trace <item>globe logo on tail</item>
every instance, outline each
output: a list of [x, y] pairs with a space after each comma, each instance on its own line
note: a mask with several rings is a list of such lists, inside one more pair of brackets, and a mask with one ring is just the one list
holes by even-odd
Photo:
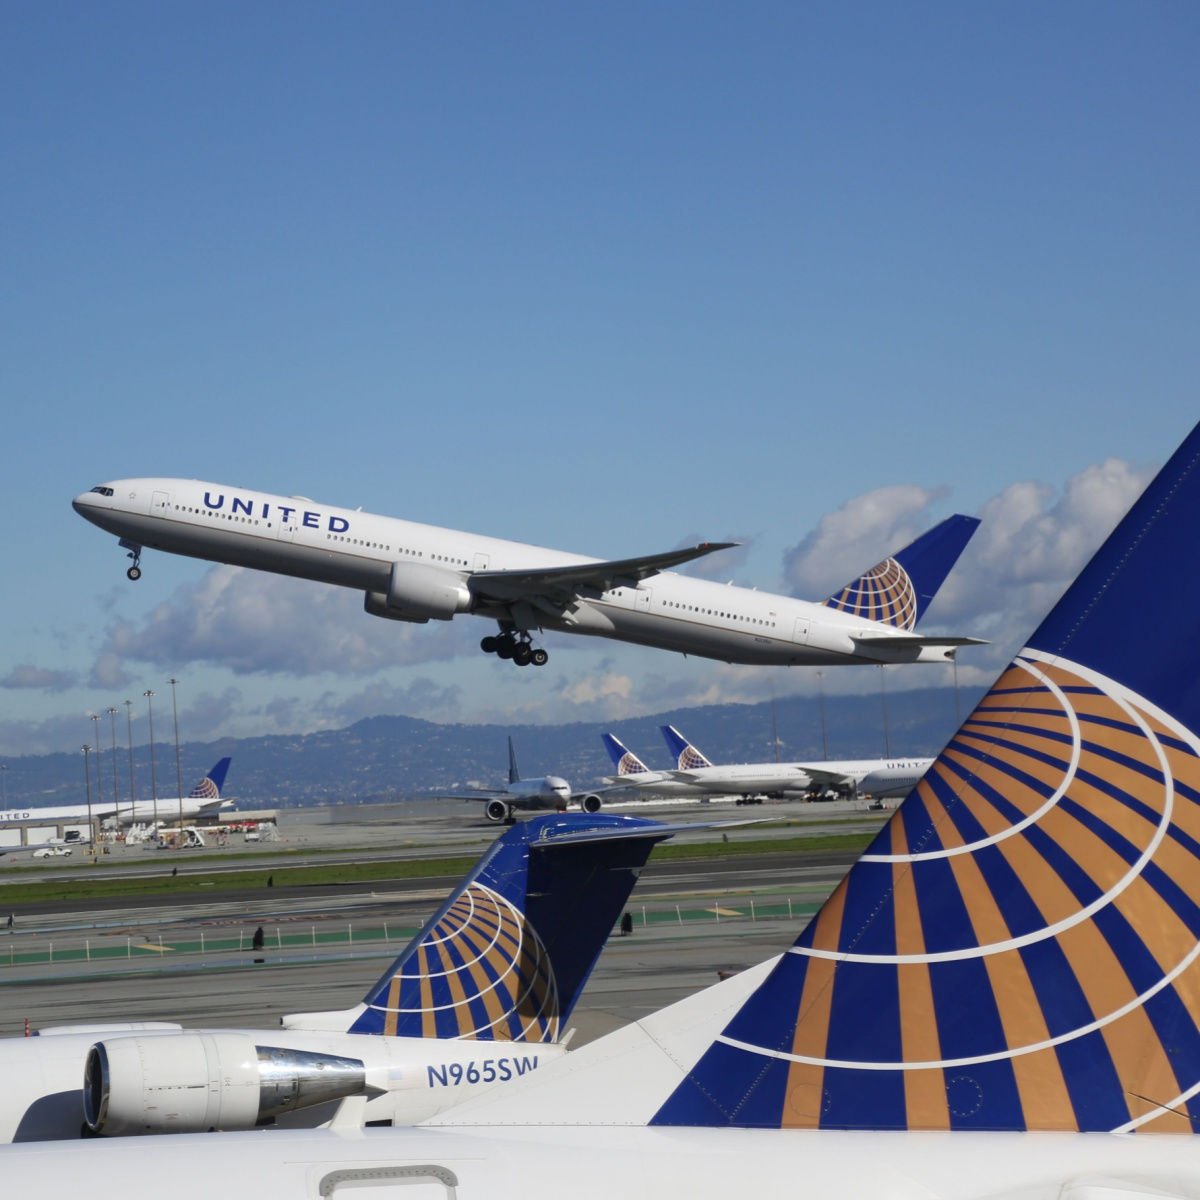
[[894, 558], [889, 557], [824, 601], [824, 605], [860, 617], [906, 630], [914, 630], [919, 615], [917, 596], [910, 577], [904, 567]]
[[559, 1032], [559, 998], [553, 970], [545, 947], [522, 912], [500, 894], [477, 882], [470, 884], [429, 931], [389, 983], [384, 1004], [384, 1034], [396, 1035], [399, 1025], [418, 1021], [423, 1037], [457, 1037], [529, 1042], [555, 1042]]

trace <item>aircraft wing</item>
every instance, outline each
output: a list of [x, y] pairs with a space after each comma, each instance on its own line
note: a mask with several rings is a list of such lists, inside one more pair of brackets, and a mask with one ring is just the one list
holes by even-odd
[[803, 770], [813, 784], [834, 785], [848, 786], [854, 782], [854, 778], [842, 772], [831, 771], [822, 769], [818, 766], [810, 766], [806, 764]]
[[615, 587], [635, 587], [639, 581], [663, 571], [737, 544], [705, 542], [693, 547], [640, 557], [621, 560], [588, 562], [559, 567], [524, 570], [503, 570], [475, 572], [467, 579], [468, 586], [475, 595], [504, 602], [526, 601], [536, 603], [539, 599], [562, 607], [579, 597], [594, 598]]

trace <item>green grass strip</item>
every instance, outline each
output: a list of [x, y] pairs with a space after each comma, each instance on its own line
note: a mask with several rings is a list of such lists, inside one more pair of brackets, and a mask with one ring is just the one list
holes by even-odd
[[[268, 865], [240, 871], [209, 872], [188, 870], [173, 876], [168, 874], [113, 878], [93, 875], [86, 878], [27, 881], [10, 880], [0, 884], [0, 906], [51, 900], [85, 902], [96, 898], [168, 896], [191, 900], [218, 891], [267, 888], [269, 878], [276, 888], [309, 887], [338, 887], [366, 883], [465, 875], [478, 860], [474, 855], [439, 858], [304, 866]], [[874, 835], [870, 833], [847, 833], [766, 841], [752, 840], [659, 846], [654, 853], [656, 861], [710, 860], [753, 854], [798, 854], [840, 851], [862, 851]]]

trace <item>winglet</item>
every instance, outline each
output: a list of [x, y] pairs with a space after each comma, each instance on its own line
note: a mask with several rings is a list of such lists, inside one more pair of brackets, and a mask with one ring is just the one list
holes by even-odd
[[954, 514], [895, 554], [879, 563], [822, 602], [826, 606], [905, 630], [914, 629], [980, 523], [978, 518]]
[[[517, 824], [501, 835], [443, 906], [369, 992], [362, 1006], [348, 1014], [349, 1032], [403, 1036], [546, 1042], [557, 1040], [653, 846], [676, 831], [660, 823], [636, 817], [603, 814], [591, 816], [544, 816]], [[302, 1016], [284, 1018], [289, 1027], [304, 1027]]]
[[670, 725], [663, 725], [660, 729], [669, 751], [676, 762], [677, 769], [681, 771], [690, 771], [714, 765], [684, 737], [676, 728]]
[[1200, 429], [1198, 425], [1104, 544], [811, 923], [659, 1108], [655, 1124], [902, 1130], [1024, 1130], [1197, 1132], [1200, 1116], [1200, 613], [1186, 599], [1200, 591], [1200, 559], [1193, 544], [1200, 515]]

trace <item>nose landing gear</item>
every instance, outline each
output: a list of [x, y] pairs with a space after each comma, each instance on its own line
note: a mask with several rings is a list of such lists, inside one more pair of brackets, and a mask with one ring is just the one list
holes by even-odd
[[127, 578], [132, 581], [138, 581], [141, 576], [140, 562], [141, 546], [126, 539], [119, 540], [119, 546], [128, 552], [127, 556], [132, 560], [132, 564], [126, 571]]
[[547, 664], [549, 657], [548, 652], [541, 648], [532, 646], [531, 636], [527, 632], [517, 633], [512, 630], [502, 630], [499, 635], [484, 637], [479, 644], [484, 653], [493, 653], [502, 659], [509, 659], [519, 666], [533, 665], [540, 667]]

